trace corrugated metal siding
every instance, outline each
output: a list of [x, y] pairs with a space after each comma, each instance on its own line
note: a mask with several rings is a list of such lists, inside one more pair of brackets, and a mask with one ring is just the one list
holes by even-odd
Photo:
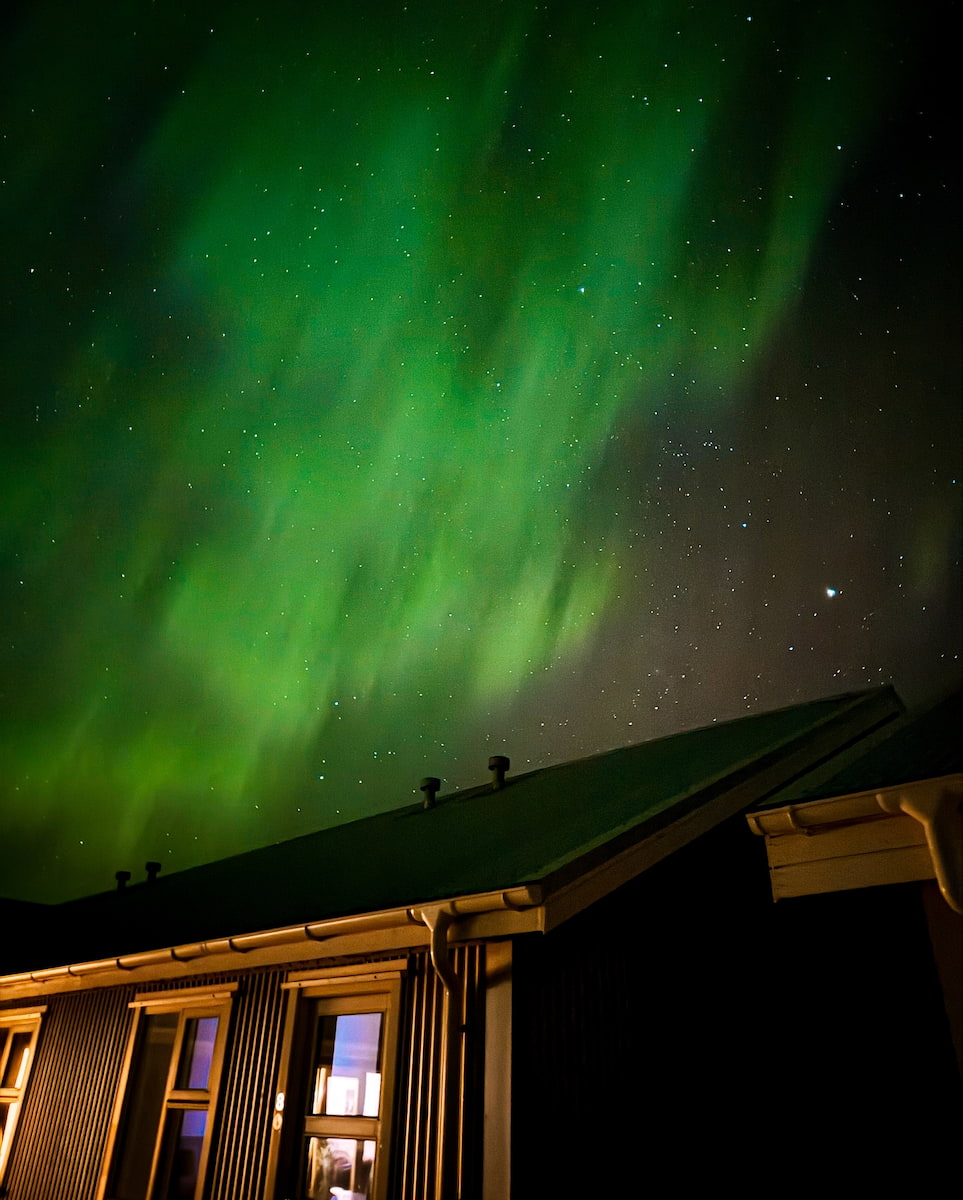
[[[423, 1200], [434, 1195], [438, 1165], [438, 1114], [442, 1042], [443, 990], [425, 953], [414, 957], [405, 995], [394, 1130], [391, 1200]], [[459, 1194], [465, 1200], [480, 1194], [483, 1089], [479, 1088], [484, 1054], [483, 947], [471, 946], [457, 949], [452, 955], [453, 965], [462, 985], [459, 1009], [455, 1019], [464, 1029], [459, 1077], [452, 1081], [452, 1086], [461, 1087], [463, 1079], [474, 1085], [475, 1099], [467, 1102], [459, 1140], [462, 1187]]]
[[235, 1001], [219, 1110], [220, 1120], [215, 1136], [214, 1161], [209, 1194], [212, 1200], [255, 1200], [262, 1195], [263, 1189], [282, 1025], [282, 994], [280, 987], [284, 973], [279, 970], [251, 976], [242, 982], [241, 991]]
[[396, 1115], [393, 1141], [394, 1151], [392, 1196], [397, 1194], [399, 1200], [430, 1196], [435, 1176], [436, 1160], [435, 1126], [430, 1117], [436, 1107], [439, 1056], [441, 1051], [440, 1030], [443, 990], [424, 954], [414, 957], [405, 998], [405, 1023], [402, 1031], [399, 1076], [396, 1089]]
[[124, 988], [50, 997], [45, 1001], [48, 1009], [42, 1021], [35, 1060], [15, 1140], [6, 1182], [8, 1200], [89, 1200], [94, 1193], [131, 1016], [128, 1004], [134, 989]]
[[[7, 1176], [7, 1200], [89, 1200], [94, 1195], [132, 1016], [129, 1005], [137, 990], [172, 991], [238, 979], [236, 975], [220, 975], [48, 997], [38, 1048]], [[210, 1200], [260, 1200], [263, 1192], [284, 1017], [283, 969], [269, 969], [241, 976], [234, 1000], [206, 1194]], [[392, 1152], [390, 1200], [424, 1200], [434, 1194], [438, 1163], [437, 1139], [444, 993], [425, 952], [414, 956], [403, 994]], [[463, 1028], [461, 1062], [452, 1086], [469, 1092], [457, 1138], [462, 1200], [471, 1200], [480, 1194], [484, 1040], [483, 947], [469, 945], [452, 952], [453, 965], [463, 986], [455, 1021]]]
[[485, 946], [470, 946], [461, 953], [465, 962], [458, 962], [459, 973], [463, 981], [464, 999], [461, 1019], [464, 1029], [461, 1088], [463, 1098], [460, 1152], [460, 1200], [478, 1200], [482, 1193], [483, 1139], [484, 1129], [485, 1007]]
[[[130, 1007], [136, 988], [124, 987], [47, 998], [37, 1051], [6, 1179], [7, 1200], [89, 1200], [94, 1194], [104, 1152], [108, 1127], [132, 1018]], [[269, 1127], [280, 1040], [283, 971], [274, 969], [242, 977], [234, 1002], [211, 1161], [209, 1200], [258, 1200], [263, 1191]], [[139, 990], [168, 991], [217, 983], [237, 976], [210, 976], [143, 985]]]

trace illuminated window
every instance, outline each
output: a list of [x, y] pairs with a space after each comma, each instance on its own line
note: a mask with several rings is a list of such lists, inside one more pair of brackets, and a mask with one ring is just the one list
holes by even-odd
[[34, 1055], [41, 1016], [45, 1008], [26, 1011], [0, 1011], [0, 1183], [4, 1177]]
[[308, 1200], [386, 1200], [387, 1190], [390, 1118], [400, 973], [387, 970], [371, 974], [364, 976], [305, 977], [288, 983], [291, 993], [285, 1035], [286, 1057], [277, 1098], [272, 1151], [273, 1169], [282, 1195]]
[[118, 1096], [112, 1128], [117, 1129], [105, 1161], [106, 1178], [97, 1194], [105, 1200], [201, 1200], [229, 1015], [231, 986], [216, 992], [162, 993], [138, 998], [134, 1003], [136, 1011], [125, 1068], [125, 1077]]

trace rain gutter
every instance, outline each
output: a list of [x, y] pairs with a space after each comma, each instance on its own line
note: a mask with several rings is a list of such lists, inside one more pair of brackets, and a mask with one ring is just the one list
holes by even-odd
[[[963, 774], [952, 775], [755, 812], [746, 816], [752, 832], [766, 838], [774, 895], [781, 895], [776, 879], [780, 871], [792, 868], [803, 872], [817, 863], [839, 880], [834, 888], [800, 886], [787, 894], [798, 894], [856, 886], [845, 877], [854, 878], [851, 867], [856, 859], [868, 867], [867, 883], [903, 882], [910, 878], [935, 878], [946, 902], [956, 913], [963, 913]], [[925, 873], [897, 874], [896, 862], [905, 863], [915, 843], [926, 867]], [[908, 817], [920, 827], [923, 837], [917, 832], [905, 840], [887, 835], [885, 830]], [[795, 844], [801, 846], [798, 853], [785, 853], [783, 848]]]
[[[157, 949], [4, 975], [0, 977], [0, 1000], [9, 995], [46, 989], [55, 991], [89, 982], [96, 987], [106, 975], [113, 974], [119, 978], [102, 981], [114, 983], [137, 977], [137, 973], [164, 967], [196, 965], [206, 959], [219, 959], [210, 969], [229, 970], [252, 964], [238, 961], [244, 955], [283, 948], [299, 951], [299, 958], [315, 944], [354, 935], [370, 935], [393, 930], [429, 928], [433, 964], [446, 989], [446, 997], [457, 984], [448, 953], [448, 929], [453, 925], [489, 915], [521, 913], [538, 907], [543, 902], [539, 887], [525, 885], [511, 889], [459, 897], [434, 906], [404, 907], [183, 944]], [[43, 954], [46, 938], [37, 938], [34, 949]], [[446, 914], [432, 918], [434, 928], [425, 918], [426, 912]], [[236, 961], [224, 963], [225, 955]], [[324, 957], [319, 945], [317, 957]]]

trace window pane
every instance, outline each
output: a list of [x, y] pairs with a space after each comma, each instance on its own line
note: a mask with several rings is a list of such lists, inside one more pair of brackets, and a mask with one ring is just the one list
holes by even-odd
[[9, 1053], [4, 1071], [2, 1082], [3, 1087], [17, 1088], [21, 1086], [25, 1075], [29, 1057], [29, 1048], [33, 1036], [32, 1031], [18, 1031], [13, 1034], [10, 1042]]
[[309, 1098], [309, 1113], [315, 1115], [358, 1115], [378, 1117], [380, 1104], [382, 1013], [323, 1015], [318, 1018], [312, 1092]]
[[10, 1103], [0, 1103], [0, 1164], [4, 1164], [7, 1155], [19, 1105], [18, 1100]]
[[307, 1145], [307, 1157], [305, 1177], [305, 1200], [366, 1200], [372, 1178], [376, 1144], [374, 1140], [316, 1137], [309, 1137]]
[[176, 1083], [177, 1089], [207, 1089], [218, 1023], [218, 1017], [189, 1018], [185, 1024], [184, 1040]]
[[168, 1111], [157, 1177], [153, 1191], [153, 1200], [193, 1200], [196, 1190], [208, 1114], [206, 1110], [187, 1110], [181, 1109]]
[[173, 1012], [148, 1015], [142, 1022], [142, 1033], [127, 1093], [119, 1138], [119, 1152], [109, 1193], [114, 1200], [143, 1200], [146, 1195], [178, 1022], [178, 1013]]

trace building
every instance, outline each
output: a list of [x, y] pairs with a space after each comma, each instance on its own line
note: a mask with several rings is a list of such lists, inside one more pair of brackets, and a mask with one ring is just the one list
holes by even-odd
[[[620, 1196], [717, 1187], [724, 1178], [758, 1195], [778, 1171], [867, 1180], [868, 1165], [927, 1173], [955, 1155], [962, 1109], [954, 942], [962, 927], [952, 848], [963, 785], [957, 740], [959, 701], [911, 721], [889, 688], [764, 713], [514, 777], [506, 759], [491, 759], [492, 781], [443, 798], [424, 780], [425, 802], [200, 867], [57, 906], [0, 904], [0, 1192], [12, 1200], [282, 1200], [374, 1197], [378, 1200], [505, 1200], [509, 1197]], [[871, 862], [881, 835], [889, 866]], [[786, 862], [805, 864], [786, 884]], [[884, 795], [867, 819], [867, 795]]]

